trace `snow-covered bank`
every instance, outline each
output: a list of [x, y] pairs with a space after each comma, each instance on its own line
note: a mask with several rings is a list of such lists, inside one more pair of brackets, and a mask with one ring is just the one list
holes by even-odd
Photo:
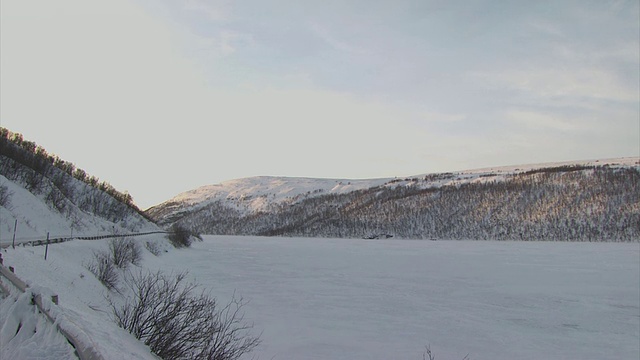
[[47, 321], [45, 317], [37, 313], [36, 309], [31, 303], [31, 293], [9, 295], [0, 304], [0, 347], [0, 358], [5, 359], [77, 359], [73, 348], [57, 330], [55, 325]]
[[[59, 296], [58, 310], [64, 319], [83, 331], [99, 353], [106, 359], [157, 359], [146, 346], [139, 342], [113, 322], [106, 298], [109, 293], [104, 287], [84, 265], [92, 260], [93, 252], [107, 247], [107, 241], [86, 241], [77, 240], [49, 246], [47, 260], [44, 260], [45, 247], [18, 247], [14, 250], [9, 248], [2, 251], [5, 265], [14, 267], [16, 274], [30, 286], [44, 289]], [[4, 360], [4, 354], [23, 354], [23, 347], [36, 341], [40, 349], [57, 349], [60, 335], [52, 324], [55, 335], [48, 335], [42, 339], [36, 338], [24, 338], [8, 343], [3, 342], [0, 351]], [[16, 295], [2, 301], [1, 316], [3, 326], [15, 316], [24, 316], [24, 307], [18, 308], [10, 305]], [[56, 352], [45, 352], [36, 359], [60, 359]], [[45, 316], [32, 314], [34, 321], [46, 324]], [[145, 250], [144, 257], [154, 257]], [[33, 312], [35, 308], [32, 306], [26, 310]], [[161, 238], [151, 240], [167, 242]], [[140, 238], [148, 241], [149, 237]], [[31, 359], [31, 356], [26, 356], [25, 359]]]

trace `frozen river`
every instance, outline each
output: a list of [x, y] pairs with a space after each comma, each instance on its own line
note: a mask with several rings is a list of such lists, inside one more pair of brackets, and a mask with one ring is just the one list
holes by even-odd
[[261, 359], [422, 359], [424, 345], [430, 344], [438, 360], [461, 359], [468, 353], [471, 359], [640, 359], [640, 244], [513, 242], [434, 241], [312, 239], [207, 236], [204, 242], [194, 243], [191, 249], [176, 251], [158, 258], [165, 270], [189, 269], [191, 276], [207, 287], [222, 301], [235, 292], [251, 302], [245, 307], [246, 318], [255, 323], [255, 332], [262, 332], [263, 343], [255, 354]]

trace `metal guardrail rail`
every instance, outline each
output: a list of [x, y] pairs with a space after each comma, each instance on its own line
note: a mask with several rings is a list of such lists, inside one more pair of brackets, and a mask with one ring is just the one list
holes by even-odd
[[[57, 318], [61, 313], [56, 316], [52, 315], [51, 310], [53, 306], [57, 306], [58, 299], [57, 295], [53, 295], [51, 301], [44, 300], [42, 294], [37, 293], [30, 288], [26, 283], [16, 276], [11, 267], [8, 268], [4, 266], [1, 254], [0, 255], [0, 275], [5, 278], [19, 290], [23, 293], [31, 291], [33, 297], [32, 301], [51, 323], [53, 323], [61, 333], [75, 349], [76, 353], [81, 360], [105, 360], [105, 358], [97, 351], [88, 335], [77, 326], [72, 326], [69, 321], [61, 321]], [[0, 286], [5, 293], [10, 293], [10, 291], [1, 281]]]
[[[98, 240], [112, 238], [132, 237], [139, 236], [149, 235], [154, 234], [168, 234], [171, 232], [163, 231], [154, 231], [150, 232], [137, 233], [121, 234], [111, 234], [107, 235], [85, 236], [61, 237], [47, 239], [42, 239], [23, 241], [19, 241], [14, 245], [25, 246], [43, 246], [48, 244], [46, 243], [52, 244], [65, 242], [73, 240]], [[0, 248], [4, 249], [12, 246], [12, 243], [5, 242], [0, 244]]]

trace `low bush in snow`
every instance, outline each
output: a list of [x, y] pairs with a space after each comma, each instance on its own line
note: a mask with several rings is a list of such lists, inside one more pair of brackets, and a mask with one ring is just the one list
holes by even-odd
[[135, 243], [132, 239], [120, 238], [109, 241], [108, 248], [106, 251], [98, 251], [94, 252], [92, 261], [84, 266], [98, 278], [98, 279], [107, 289], [112, 290], [117, 289], [119, 278], [119, 273], [118, 269], [126, 269], [129, 264], [139, 265], [142, 259], [142, 250], [139, 244]]
[[[430, 347], [430, 345], [426, 345], [423, 354], [423, 360], [434, 360], [436, 359]], [[470, 360], [468, 353], [462, 360]]]
[[127, 238], [118, 238], [109, 241], [109, 253], [114, 264], [118, 267], [124, 269], [130, 264], [139, 265], [142, 259], [142, 251], [140, 245], [136, 243], [133, 239]]
[[174, 224], [169, 230], [168, 238], [172, 245], [177, 248], [185, 247], [189, 247], [194, 240], [195, 239], [202, 240], [200, 235], [180, 225]]
[[119, 278], [118, 272], [112, 258], [108, 252], [101, 251], [99, 252], [94, 252], [94, 256], [93, 261], [84, 265], [88, 270], [93, 273], [96, 277], [107, 289], [111, 290], [116, 289]]
[[145, 248], [155, 256], [159, 256], [160, 255], [162, 251], [160, 247], [156, 242], [148, 241], [146, 242], [145, 243]]
[[115, 320], [118, 325], [149, 346], [151, 351], [163, 359], [200, 359], [233, 360], [253, 350], [259, 343], [259, 337], [255, 337], [250, 334], [252, 326], [245, 324], [241, 310], [244, 304], [243, 299], [234, 299], [224, 307], [219, 308], [216, 300], [206, 293], [196, 291], [197, 285], [184, 283], [186, 273], [170, 276], [160, 273], [137, 272], [128, 274], [124, 281], [125, 285], [123, 291], [126, 296], [119, 305], [114, 299], [110, 299]]

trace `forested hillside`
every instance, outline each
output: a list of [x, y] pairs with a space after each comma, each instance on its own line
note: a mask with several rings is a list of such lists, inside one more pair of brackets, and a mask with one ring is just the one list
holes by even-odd
[[131, 195], [118, 191], [108, 183], [88, 174], [71, 163], [51, 154], [33, 142], [24, 139], [22, 135], [0, 127], [0, 211], [2, 215], [0, 226], [0, 233], [4, 240], [11, 233], [17, 220], [21, 236], [44, 236], [48, 232], [59, 235], [72, 233], [79, 234], [88, 231], [95, 235], [96, 228], [111, 232], [119, 231], [158, 230], [157, 226], [134, 204]]
[[[183, 209], [166, 219], [202, 233], [244, 235], [377, 238], [390, 236], [414, 239], [472, 239], [580, 241], [638, 241], [640, 237], [640, 166], [635, 158], [631, 165], [610, 164], [598, 165], [566, 165], [500, 173], [487, 172], [465, 177], [464, 173], [433, 174], [421, 177], [390, 181], [381, 185], [345, 193], [320, 195], [276, 203], [257, 211], [243, 211], [223, 200], [217, 200], [188, 211]], [[170, 204], [174, 209], [180, 207], [175, 202]], [[162, 205], [154, 210], [162, 210]]]

